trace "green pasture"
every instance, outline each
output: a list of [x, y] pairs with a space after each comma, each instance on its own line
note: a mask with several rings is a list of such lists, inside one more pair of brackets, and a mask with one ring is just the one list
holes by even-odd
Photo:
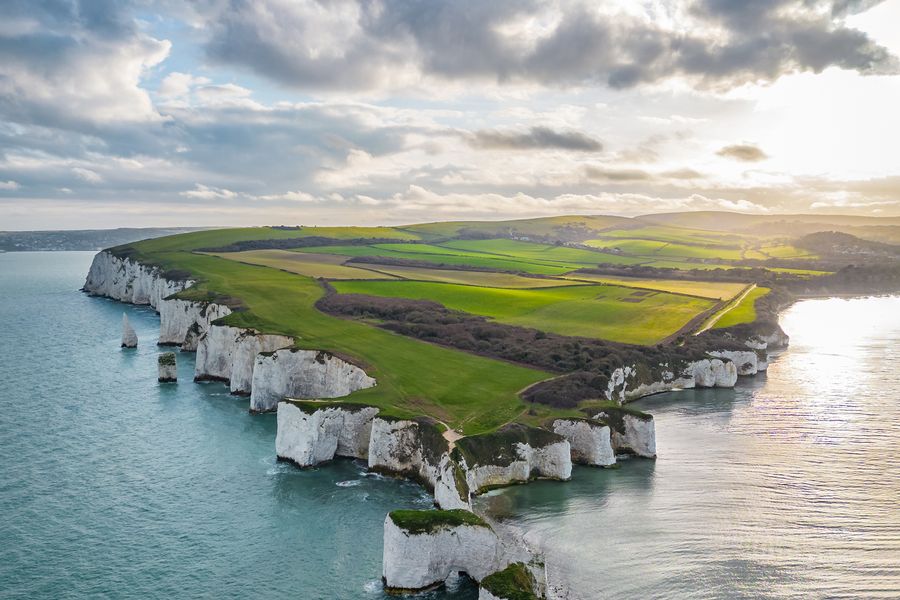
[[578, 335], [638, 344], [652, 344], [676, 332], [698, 314], [714, 306], [714, 302], [706, 299], [610, 285], [589, 285], [534, 289], [506, 289], [411, 281], [336, 281], [333, 285], [339, 293], [354, 293], [399, 298], [430, 300], [441, 303], [448, 308], [493, 318], [500, 322], [534, 328], [565, 335]]
[[746, 287], [744, 283], [694, 281], [657, 279], [648, 279], [628, 277], [617, 277], [595, 274], [571, 273], [563, 278], [580, 281], [587, 281], [643, 289], [648, 289], [720, 300], [727, 300], [738, 294]]
[[741, 324], [753, 322], [756, 318], [755, 301], [767, 294], [772, 290], [764, 287], [756, 287], [749, 292], [738, 304], [729, 310], [720, 317], [713, 326], [713, 328], [723, 328]]
[[300, 253], [283, 250], [254, 250], [238, 252], [218, 253], [210, 253], [210, 255], [234, 261], [250, 264], [269, 267], [315, 278], [340, 279], [394, 279], [394, 277], [385, 273], [342, 265], [346, 258], [340, 255], [326, 254]]

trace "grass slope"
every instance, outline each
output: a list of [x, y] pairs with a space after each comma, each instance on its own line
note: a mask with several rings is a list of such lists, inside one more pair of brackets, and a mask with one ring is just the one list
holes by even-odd
[[300, 348], [327, 350], [352, 359], [362, 365], [378, 382], [378, 386], [352, 394], [352, 401], [378, 406], [397, 416], [431, 415], [468, 434], [488, 431], [515, 418], [526, 409], [517, 394], [520, 390], [551, 375], [547, 373], [432, 345], [379, 329], [366, 324], [331, 317], [316, 310], [313, 303], [325, 292], [314, 279], [265, 267], [248, 265], [211, 256], [189, 253], [193, 248], [210, 245], [209, 231], [197, 237], [191, 234], [136, 243], [137, 259], [153, 262], [169, 269], [186, 269], [201, 281], [190, 293], [201, 296], [210, 291], [241, 299], [247, 310], [229, 315], [225, 321], [236, 326], [253, 327], [262, 331], [296, 336]]
[[735, 306], [729, 310], [713, 325], [713, 329], [729, 327], [735, 325], [753, 322], [756, 318], [755, 301], [767, 294], [772, 290], [764, 287], [758, 287], [753, 289]]
[[234, 261], [250, 264], [269, 267], [315, 278], [342, 279], [393, 279], [393, 276], [369, 270], [342, 265], [346, 258], [338, 255], [325, 254], [301, 253], [283, 250], [255, 250], [239, 252], [217, 253], [210, 253], [210, 255]]
[[632, 288], [607, 285], [589, 285], [536, 289], [506, 289], [411, 281], [336, 281], [334, 286], [338, 292], [436, 301], [449, 308], [493, 318], [501, 322], [535, 328], [565, 335], [579, 335], [639, 344], [653, 344], [675, 332], [698, 314], [712, 307], [714, 303], [709, 300], [664, 293], [636, 291]]
[[742, 283], [695, 281], [656, 279], [644, 279], [632, 277], [617, 277], [586, 273], [573, 273], [563, 277], [572, 280], [586, 281], [644, 289], [650, 289], [667, 292], [720, 300], [726, 300], [732, 298], [743, 290], [746, 284]]
[[361, 266], [402, 279], [417, 281], [425, 281], [489, 287], [525, 289], [532, 288], [553, 287], [582, 284], [582, 282], [568, 279], [529, 277], [505, 273], [426, 268], [420, 267], [408, 267], [373, 264], [366, 264]]

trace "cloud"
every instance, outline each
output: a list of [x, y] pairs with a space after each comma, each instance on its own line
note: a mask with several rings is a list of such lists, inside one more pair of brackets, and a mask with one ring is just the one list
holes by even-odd
[[208, 186], [198, 183], [193, 190], [184, 191], [180, 192], [180, 195], [187, 198], [203, 200], [211, 200], [220, 199], [229, 200], [237, 198], [239, 194], [228, 189]]
[[749, 144], [736, 144], [721, 148], [716, 154], [722, 157], [744, 162], [759, 162], [767, 159], [768, 155], [756, 146]]
[[73, 0], [66, 2], [5, 2], [0, 5], [0, 22], [18, 24], [0, 30], [0, 115], [5, 120], [26, 124], [31, 123], [90, 132], [116, 124], [145, 124], [162, 121], [148, 94], [139, 84], [146, 72], [167, 58], [171, 45], [168, 41], [156, 39], [142, 31], [128, 12], [128, 4], [86, 0]]
[[597, 3], [586, 0], [547, 2], [536, 0], [432, 0], [428, 2], [348, 0], [326, 6], [315, 0], [288, 3], [281, 0], [236, 0], [210, 5], [200, 12], [210, 35], [206, 54], [215, 62], [242, 66], [288, 85], [305, 89], [390, 89], [435, 80], [552, 86], [604, 84], [619, 89], [681, 77], [709, 87], [735, 87], [747, 82], [774, 80], [789, 72], [820, 71], [830, 66], [866, 73], [897, 73], [898, 60], [866, 35], [845, 25], [844, 17], [872, 6], [874, 2], [843, 0], [673, 0], [663, 3]]
[[636, 169], [613, 169], [589, 166], [585, 168], [585, 174], [589, 179], [610, 182], [622, 182], [649, 181], [655, 177], [644, 170]]
[[472, 146], [479, 148], [509, 150], [551, 149], [593, 152], [599, 152], [604, 148], [601, 142], [580, 132], [570, 131], [557, 131], [547, 127], [537, 126], [524, 131], [485, 130], [477, 131], [469, 136], [469, 141]]
[[12, 180], [6, 181], [0, 181], [0, 190], [16, 190], [20, 188], [20, 184]]
[[75, 167], [70, 170], [79, 179], [85, 182], [94, 184], [103, 182], [104, 180], [102, 176], [92, 170], [80, 167]]

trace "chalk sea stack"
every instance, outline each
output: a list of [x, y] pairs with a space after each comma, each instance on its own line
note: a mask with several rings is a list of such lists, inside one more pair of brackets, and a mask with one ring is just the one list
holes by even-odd
[[122, 322], [122, 330], [121, 347], [126, 348], [136, 348], [138, 344], [138, 338], [135, 331], [128, 320], [127, 314], [123, 313]]
[[177, 369], [176, 356], [174, 352], [166, 352], [158, 356], [158, 381], [162, 383], [175, 382], [177, 381]]

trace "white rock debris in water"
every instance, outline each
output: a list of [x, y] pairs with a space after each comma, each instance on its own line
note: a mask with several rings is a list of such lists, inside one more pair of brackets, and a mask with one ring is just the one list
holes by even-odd
[[453, 572], [462, 571], [477, 581], [505, 567], [504, 556], [499, 538], [490, 527], [483, 525], [438, 526], [432, 531], [417, 533], [404, 530], [388, 515], [384, 521], [383, 575], [385, 586], [390, 590], [411, 591], [425, 589], [444, 582]]
[[177, 367], [176, 356], [174, 352], [166, 352], [158, 356], [158, 382], [177, 382]]
[[346, 396], [355, 391], [375, 386], [376, 381], [367, 375], [364, 370], [327, 352], [311, 350], [283, 349], [269, 353], [257, 354], [253, 368], [250, 401], [250, 410], [256, 412], [263, 412], [275, 409], [279, 401], [285, 398], [314, 399], [325, 399]]
[[138, 336], [128, 320], [127, 314], [123, 313], [122, 322], [122, 329], [123, 327], [121, 342], [121, 347], [128, 348], [136, 348], [138, 344]]

